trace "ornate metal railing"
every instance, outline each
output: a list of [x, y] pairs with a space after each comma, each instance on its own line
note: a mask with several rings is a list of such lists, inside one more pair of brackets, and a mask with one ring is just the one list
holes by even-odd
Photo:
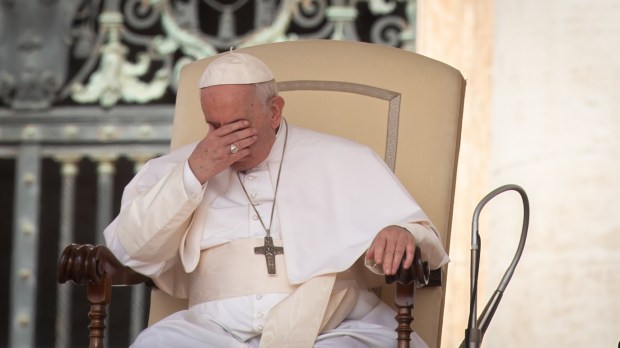
[[[36, 306], [41, 291], [54, 295], [49, 290], [50, 284], [39, 286], [41, 262], [34, 251], [46, 258], [41, 271], [55, 273], [55, 265], [57, 257], [65, 246], [76, 240], [76, 229], [90, 229], [89, 224], [97, 231], [87, 242], [99, 244], [103, 243], [101, 232], [113, 217], [113, 210], [119, 207], [113, 193], [129, 179], [125, 175], [123, 183], [114, 184], [116, 163], [120, 157], [138, 167], [148, 159], [168, 151], [171, 128], [172, 107], [152, 106], [143, 106], [139, 115], [130, 107], [117, 107], [108, 111], [78, 108], [55, 108], [47, 112], [12, 117], [0, 111], [2, 142], [0, 149], [0, 158], [15, 158], [15, 202], [13, 214], [13, 227], [10, 292], [11, 296], [9, 318], [12, 324], [10, 347], [33, 347], [52, 342], [35, 342], [35, 330], [40, 331], [45, 329], [34, 327], [38, 309], [48, 311], [54, 309]], [[96, 188], [86, 188], [96, 197], [96, 208], [91, 210], [95, 218], [87, 216], [76, 226], [76, 213], [80, 208], [75, 202], [80, 163], [86, 157], [95, 165], [94, 178], [88, 182]], [[75, 346], [69, 336], [72, 325], [71, 285], [63, 284], [57, 288], [55, 347]], [[46, 190], [45, 176], [60, 176], [56, 206], [50, 206], [49, 202], [42, 203], [42, 191]], [[43, 209], [53, 209], [59, 212], [59, 226], [50, 226], [41, 219]], [[137, 307], [131, 312], [135, 319], [130, 321], [134, 335], [144, 327], [142, 308]], [[61, 173], [53, 173], [42, 169], [43, 160], [51, 160], [57, 163]], [[47, 233], [58, 233], [57, 245], [38, 244]], [[133, 295], [137, 304], [143, 304], [144, 290], [136, 290]]]
[[120, 103], [139, 104], [167, 101], [176, 88], [180, 68], [187, 63], [228, 49], [272, 42], [313, 38], [365, 41], [412, 49], [415, 41], [415, 1], [383, 0], [162, 0], [137, 0], [27, 1], [5, 0], [0, 2], [0, 33], [4, 32], [0, 57], [0, 101], [15, 110], [44, 109], [56, 104], [97, 104], [109, 108]]
[[[79, 304], [72, 300], [71, 285], [63, 285], [51, 292], [45, 288], [51, 279], [43, 274], [54, 270], [58, 249], [79, 238], [86, 243], [101, 243], [101, 232], [117, 210], [119, 191], [130, 177], [114, 175], [121, 162], [139, 165], [149, 158], [167, 152], [172, 123], [173, 107], [180, 68], [189, 62], [230, 49], [278, 41], [312, 39], [356, 40], [383, 44], [413, 50], [415, 43], [416, 0], [18, 0], [0, 0], [0, 159], [3, 169], [2, 180], [14, 178], [11, 195], [5, 195], [12, 207], [1, 212], [4, 221], [12, 221], [12, 234], [4, 239], [3, 254], [10, 255], [10, 263], [1, 269], [8, 274], [6, 289], [0, 291], [10, 296], [0, 304], [7, 326], [0, 328], [0, 346], [22, 347], [49, 346], [63, 347], [84, 345], [88, 339], [70, 335], [77, 320], [71, 314]], [[134, 304], [128, 338], [110, 344], [123, 346], [143, 328], [143, 309]], [[84, 208], [78, 199], [82, 194], [94, 196], [92, 214], [83, 212]], [[144, 303], [144, 290], [137, 290], [127, 303]], [[86, 158], [97, 169], [93, 172], [80, 171]], [[78, 233], [87, 224], [96, 232], [85, 238]], [[56, 189], [49, 189], [48, 177], [58, 177]], [[42, 194], [52, 190], [56, 196], [42, 202]], [[57, 216], [57, 224], [49, 224], [50, 208]], [[55, 311], [54, 315], [43, 315], [41, 311]], [[85, 181], [97, 187], [90, 190]], [[56, 163], [50, 168], [44, 163]]]

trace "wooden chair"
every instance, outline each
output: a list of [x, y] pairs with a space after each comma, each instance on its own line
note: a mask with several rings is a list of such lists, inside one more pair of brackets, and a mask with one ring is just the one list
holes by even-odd
[[[450, 66], [414, 53], [394, 48], [357, 42], [308, 40], [269, 44], [241, 49], [260, 58], [272, 68], [286, 103], [284, 114], [289, 123], [349, 138], [368, 145], [380, 154], [430, 217], [439, 231], [447, 251], [449, 246], [451, 222], [465, 83], [461, 74]], [[135, 284], [149, 279], [122, 266], [104, 246], [70, 245], [60, 258], [59, 282], [70, 280], [87, 286], [88, 299], [91, 304], [91, 347], [102, 346], [104, 306], [110, 303], [110, 284]], [[190, 63], [182, 69], [176, 104], [171, 149], [176, 148], [201, 138], [207, 130], [200, 107], [197, 82], [203, 70], [214, 57]], [[416, 292], [413, 327], [431, 347], [440, 347], [446, 273], [445, 269], [431, 274], [431, 283]], [[387, 285], [384, 279], [369, 279], [369, 287], [376, 288], [384, 300], [398, 310], [399, 347], [408, 347], [415, 280], [423, 281], [425, 276], [424, 266], [420, 261], [412, 270], [399, 272], [397, 285]], [[186, 301], [173, 298], [154, 288], [151, 298], [149, 325], [187, 305]]]

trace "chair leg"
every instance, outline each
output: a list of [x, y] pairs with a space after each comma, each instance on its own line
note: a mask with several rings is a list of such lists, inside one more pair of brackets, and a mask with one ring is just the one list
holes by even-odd
[[91, 348], [104, 348], [104, 342], [105, 328], [106, 308], [111, 300], [111, 278], [109, 274], [105, 274], [102, 282], [98, 284], [92, 282], [88, 282], [87, 289], [87, 296], [90, 306], [90, 310], [88, 315], [90, 319], [89, 332], [90, 341], [89, 346]]
[[397, 343], [398, 341], [398, 348], [410, 348], [411, 334], [413, 331], [411, 327], [413, 320], [412, 312], [415, 293], [415, 288], [413, 283], [407, 284], [402, 284], [396, 283], [396, 293], [395, 304], [398, 311], [395, 317], [398, 323], [398, 326], [396, 330], [398, 334]]
[[398, 348], [410, 348], [410, 336], [412, 332], [411, 325], [413, 318], [411, 315], [412, 306], [407, 307], [402, 307], [398, 308], [398, 312], [395, 318], [398, 322], [398, 327], [396, 330], [398, 334]]

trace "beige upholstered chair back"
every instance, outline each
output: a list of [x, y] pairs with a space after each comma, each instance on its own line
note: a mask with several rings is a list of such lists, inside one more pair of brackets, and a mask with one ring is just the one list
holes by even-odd
[[[354, 42], [313, 40], [268, 44], [240, 50], [257, 56], [272, 68], [286, 102], [283, 115], [290, 123], [349, 138], [368, 145], [381, 155], [431, 218], [441, 234], [442, 240], [447, 250], [449, 245], [455, 178], [465, 83], [461, 74], [452, 67], [417, 54], [389, 47]], [[213, 58], [207, 58], [188, 65], [182, 70], [177, 98], [171, 147], [175, 148], [204, 137], [207, 130], [200, 107], [197, 83], [203, 70]], [[442, 288], [420, 289], [415, 296], [414, 327], [432, 348], [438, 345], [441, 329], [445, 284], [445, 274]], [[155, 292], [152, 297], [151, 322], [157, 320], [178, 303], [161, 304], [162, 293]], [[393, 303], [393, 291], [384, 291], [383, 295], [387, 303]]]

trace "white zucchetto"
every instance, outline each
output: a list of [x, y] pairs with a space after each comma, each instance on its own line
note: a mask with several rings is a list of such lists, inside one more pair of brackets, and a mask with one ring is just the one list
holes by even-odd
[[210, 63], [204, 71], [198, 83], [198, 88], [205, 88], [211, 86], [235, 84], [252, 84], [270, 81], [274, 79], [272, 71], [260, 60], [252, 55], [230, 51]]

